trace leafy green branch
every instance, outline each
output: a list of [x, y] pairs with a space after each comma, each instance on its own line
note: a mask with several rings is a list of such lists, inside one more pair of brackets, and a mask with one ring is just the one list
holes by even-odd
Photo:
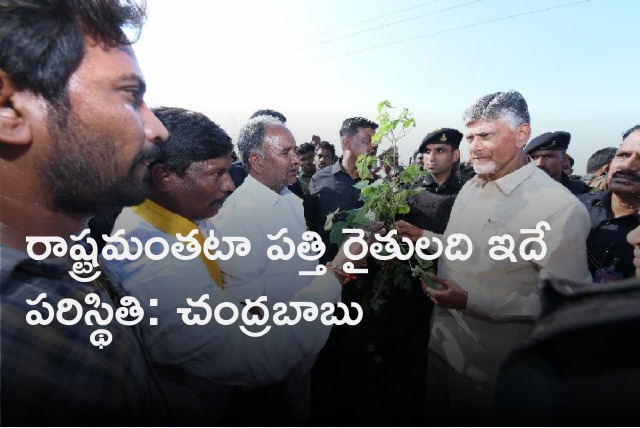
[[[360, 198], [363, 202], [363, 207], [345, 212], [336, 211], [327, 217], [325, 229], [330, 231], [330, 239], [332, 243], [341, 244], [344, 238], [342, 228], [359, 228], [376, 221], [382, 221], [388, 231], [399, 216], [410, 212], [410, 199], [424, 189], [415, 184], [428, 173], [422, 170], [416, 165], [412, 164], [393, 176], [371, 182], [373, 169], [377, 159], [371, 155], [361, 155], [356, 162], [358, 173], [361, 179], [355, 186], [361, 191]], [[406, 261], [394, 260], [382, 263], [380, 271], [374, 280], [372, 293], [368, 298], [365, 305], [372, 313], [381, 310], [387, 301], [391, 286], [410, 291], [412, 285], [411, 276], [420, 276], [427, 279], [426, 272], [433, 272], [432, 262], [415, 256]], [[391, 159], [384, 158], [383, 162], [389, 162], [393, 165], [397, 164], [398, 142], [408, 134], [417, 124], [408, 108], [403, 108], [399, 115], [393, 116], [391, 110], [395, 107], [387, 100], [379, 103], [377, 120], [380, 126], [373, 138], [374, 145], [378, 146], [384, 141], [391, 142]], [[403, 253], [407, 253], [407, 246], [399, 241]]]

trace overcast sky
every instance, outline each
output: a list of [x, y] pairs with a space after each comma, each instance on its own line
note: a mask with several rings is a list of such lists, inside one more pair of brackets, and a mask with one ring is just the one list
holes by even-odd
[[[401, 161], [406, 163], [424, 135], [439, 126], [463, 129], [461, 114], [479, 96], [512, 88], [522, 93], [530, 106], [533, 136], [549, 131], [564, 130], [573, 134], [569, 152], [576, 160], [576, 173], [583, 173], [587, 158], [599, 148], [620, 143], [622, 131], [640, 122], [637, 42], [640, 2], [616, 0], [425, 0], [258, 0], [209, 1], [187, 0], [148, 0], [149, 20], [135, 49], [148, 84], [147, 102], [151, 105], [177, 106], [201, 111], [223, 127], [235, 141], [240, 127], [256, 109], [271, 108], [283, 112], [299, 145], [315, 134], [339, 147], [338, 130], [343, 119], [356, 115], [375, 119], [377, 102], [388, 99], [396, 106], [410, 108], [418, 125], [400, 144]], [[466, 144], [462, 145], [463, 160], [469, 156]]]

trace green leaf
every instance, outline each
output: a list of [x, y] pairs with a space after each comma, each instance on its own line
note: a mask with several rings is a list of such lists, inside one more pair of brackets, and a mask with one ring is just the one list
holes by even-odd
[[388, 108], [393, 108], [389, 100], [385, 100], [378, 103], [377, 109], [379, 113], [382, 112], [385, 107]]
[[330, 235], [330, 242], [334, 244], [340, 245], [343, 242], [344, 238], [344, 234], [342, 233], [342, 229], [346, 228], [350, 228], [349, 227], [346, 222], [336, 222], [331, 230]]
[[367, 180], [363, 180], [359, 181], [355, 184], [352, 186], [357, 189], [362, 190], [368, 186], [370, 186], [370, 185]]
[[403, 205], [405, 206], [399, 206], [397, 209], [397, 213], [400, 214], [406, 214], [410, 212], [410, 207], [407, 205]]

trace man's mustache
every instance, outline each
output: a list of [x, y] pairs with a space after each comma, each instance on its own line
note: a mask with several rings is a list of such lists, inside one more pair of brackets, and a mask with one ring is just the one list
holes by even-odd
[[625, 178], [632, 179], [636, 181], [640, 182], [640, 174], [638, 174], [632, 171], [628, 170], [619, 170], [615, 172], [614, 172], [611, 178], [615, 178], [621, 175]]

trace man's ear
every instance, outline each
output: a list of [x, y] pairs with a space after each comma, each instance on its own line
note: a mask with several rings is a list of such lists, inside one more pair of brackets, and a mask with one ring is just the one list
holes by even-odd
[[604, 165], [602, 170], [602, 174], [608, 174], [610, 167], [611, 164], [609, 163], [605, 165]]
[[31, 143], [32, 136], [30, 124], [23, 114], [22, 110], [25, 104], [27, 94], [23, 91], [17, 91], [4, 70], [0, 69], [0, 143], [15, 145], [25, 145]]
[[164, 164], [156, 164], [151, 167], [151, 185], [157, 188], [160, 192], [167, 193], [172, 190], [176, 180], [180, 178], [176, 174], [168, 170]]
[[349, 137], [345, 135], [342, 139], [341, 142], [343, 153], [348, 150], [350, 150], [350, 141]]
[[258, 174], [262, 174], [264, 170], [264, 159], [259, 154], [255, 153], [251, 153], [248, 158], [249, 162], [249, 168], [254, 171]]
[[524, 148], [530, 137], [531, 133], [531, 129], [529, 124], [521, 124], [516, 130], [516, 146], [520, 149]]

